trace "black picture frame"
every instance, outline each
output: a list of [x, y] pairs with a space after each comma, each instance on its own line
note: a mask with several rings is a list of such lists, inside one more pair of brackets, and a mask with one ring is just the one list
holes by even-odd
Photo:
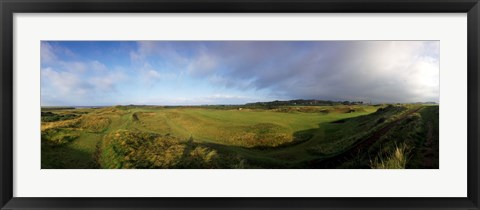
[[[1, 16], [1, 54], [0, 58], [1, 68], [1, 102], [0, 155], [1, 159], [0, 172], [0, 209], [168, 209], [329, 209], [479, 209], [479, 159], [480, 149], [478, 141], [479, 133], [478, 125], [479, 113], [479, 62], [480, 58], [479, 47], [479, 22], [480, 5], [478, 0], [338, 0], [234, 0], [228, 1], [214, 0], [72, 0], [0, 0]], [[224, 13], [255, 13], [259, 12], [272, 13], [286, 12], [291, 13], [353, 13], [467, 13], [468, 23], [468, 155], [468, 196], [464, 198], [309, 198], [39, 198], [13, 197], [13, 111], [16, 107], [13, 103], [13, 13], [130, 13], [184, 13], [188, 12], [199, 13], [203, 12]]]

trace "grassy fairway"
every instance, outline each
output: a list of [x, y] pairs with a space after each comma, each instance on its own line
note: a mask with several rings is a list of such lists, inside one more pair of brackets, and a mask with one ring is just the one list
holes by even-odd
[[[123, 106], [94, 109], [80, 109], [42, 110], [42, 168], [217, 168], [315, 168], [314, 161], [342, 153], [373, 131], [391, 123], [403, 113], [418, 107], [391, 106], [391, 107], [355, 105], [347, 106], [313, 106], [309, 107], [291, 106], [272, 109], [254, 109], [242, 108], [220, 109], [216, 107], [169, 107]], [[430, 124], [434, 123], [431, 118], [436, 116], [424, 111], [421, 114], [427, 116]]]
[[[156, 132], [164, 134], [169, 134], [184, 138], [192, 137], [196, 140], [201, 142], [220, 143], [227, 145], [251, 147], [262, 146], [262, 142], [244, 142], [245, 137], [263, 134], [272, 134], [282, 135], [283, 141], [278, 144], [294, 141], [293, 134], [299, 131], [319, 128], [319, 124], [345, 118], [353, 117], [370, 113], [368, 112], [344, 113], [334, 113], [330, 114], [316, 113], [303, 113], [299, 112], [287, 113], [277, 112], [265, 110], [220, 110], [200, 108], [178, 108], [176, 109], [165, 109], [157, 111], [136, 112], [138, 120], [135, 128], [143, 130]], [[269, 144], [274, 139], [270, 139], [265, 144]]]

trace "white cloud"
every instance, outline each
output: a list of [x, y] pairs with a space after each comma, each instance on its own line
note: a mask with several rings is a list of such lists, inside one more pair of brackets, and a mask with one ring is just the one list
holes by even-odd
[[49, 43], [45, 42], [41, 42], [41, 62], [44, 63], [50, 63], [56, 60], [57, 58], [54, 52], [54, 50], [52, 46]]
[[78, 93], [79, 87], [81, 83], [78, 76], [69, 72], [58, 72], [50, 68], [46, 68], [41, 70], [41, 75], [42, 87], [51, 86], [53, 93], [53, 91], [60, 96], [67, 96]]
[[103, 64], [98, 61], [86, 62], [65, 62], [61, 61], [57, 67], [47, 67], [41, 69], [42, 97], [42, 105], [59, 105], [57, 103], [66, 103], [70, 105], [88, 105], [91, 103], [105, 100], [105, 103], [111, 103], [106, 101], [112, 95], [118, 91], [116, 87], [129, 78], [121, 70], [110, 70]]
[[42, 41], [41, 44], [41, 60], [42, 64], [48, 64], [56, 62], [59, 58], [58, 55], [70, 57], [72, 57], [76, 55], [70, 50], [66, 48], [62, 47], [50, 42]]
[[149, 78], [151, 78], [155, 80], [167, 80], [174, 79], [178, 76], [177, 75], [173, 73], [167, 72], [164, 73], [159, 71], [153, 70], [147, 70], [145, 73], [145, 75]]
[[195, 76], [202, 76], [209, 75], [213, 74], [217, 67], [219, 62], [217, 57], [213, 54], [209, 54], [203, 50], [198, 53], [198, 55], [191, 59], [187, 67], [186, 68], [189, 74], [191, 74]]

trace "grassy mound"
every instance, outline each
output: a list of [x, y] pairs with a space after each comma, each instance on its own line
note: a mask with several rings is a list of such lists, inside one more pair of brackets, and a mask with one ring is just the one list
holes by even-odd
[[154, 133], [142, 132], [135, 132], [124, 130], [118, 130], [105, 136], [101, 148], [101, 154], [99, 158], [101, 168], [215, 168], [215, 159], [217, 155], [216, 151], [210, 149], [202, 146], [197, 146], [191, 141], [183, 141], [171, 136], [165, 136]]
[[333, 121], [326, 125], [325, 126], [326, 130], [324, 131], [329, 133], [329, 135], [325, 137], [325, 140], [319, 144], [308, 149], [309, 152], [320, 155], [331, 155], [347, 149], [360, 140], [370, 135], [390, 121], [394, 117], [403, 113], [407, 108], [400, 106], [387, 106], [379, 109], [374, 113], [353, 118], [347, 118]]
[[[434, 107], [427, 107], [417, 108], [413, 107], [409, 109], [410, 113], [405, 110], [394, 106], [387, 109], [396, 110], [399, 114], [396, 115], [386, 114], [391, 117], [384, 121], [391, 124], [391, 128], [369, 147], [364, 149], [352, 160], [343, 163], [339, 168], [386, 168], [390, 169], [401, 168], [438, 168], [438, 153], [429, 157], [425, 157], [425, 150], [438, 151], [438, 148], [431, 148], [435, 145], [429, 145], [425, 142], [429, 140], [438, 143], [438, 129], [436, 132], [436, 137], [432, 135], [431, 131], [429, 132], [429, 125], [430, 119], [424, 116], [438, 110], [438, 106]], [[389, 110], [383, 109], [379, 109], [378, 113], [385, 113]], [[438, 115], [432, 117], [438, 119]], [[433, 136], [428, 138], [429, 133]], [[413, 112], [416, 108], [418, 111]]]
[[253, 125], [241, 127], [240, 130], [244, 130], [236, 135], [231, 136], [229, 139], [229, 143], [233, 145], [243, 146], [248, 148], [255, 147], [276, 147], [283, 144], [288, 143], [293, 141], [293, 137], [287, 133], [284, 132], [285, 129], [280, 126], [270, 123], [261, 123]]
[[110, 124], [111, 122], [110, 118], [103, 116], [90, 115], [86, 115], [81, 118], [81, 122], [79, 125], [80, 128], [85, 129], [90, 132], [102, 132], [106, 130]]
[[41, 131], [41, 136], [42, 142], [52, 145], [62, 145], [71, 142], [79, 137], [79, 132], [75, 130], [69, 129], [59, 128], [55, 128], [53, 129], [49, 129], [42, 132]]

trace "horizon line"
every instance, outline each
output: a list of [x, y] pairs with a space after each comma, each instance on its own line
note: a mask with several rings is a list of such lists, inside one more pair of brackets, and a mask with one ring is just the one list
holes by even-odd
[[[242, 106], [250, 104], [261, 103], [268, 103], [266, 102], [251, 102], [253, 103], [237, 104], [201, 104], [189, 105], [183, 104], [175, 105], [153, 104], [126, 104], [104, 105], [44, 105], [46, 106], [41, 105], [41, 107], [104, 107], [125, 106], [156, 106], [175, 107], [182, 106], [186, 107], [191, 106]], [[425, 101], [427, 102], [392, 102], [372, 103], [354, 104], [357, 105], [370, 105], [389, 104], [435, 104], [439, 105], [439, 102], [429, 101]], [[334, 102], [342, 102], [340, 101], [331, 101]]]

